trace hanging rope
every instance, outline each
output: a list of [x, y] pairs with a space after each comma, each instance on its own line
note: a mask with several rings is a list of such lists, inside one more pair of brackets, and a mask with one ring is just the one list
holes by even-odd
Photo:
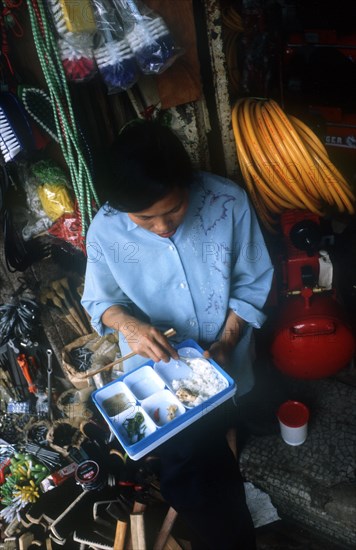
[[56, 38], [52, 32], [51, 23], [43, 3], [36, 0], [27, 0], [32, 30], [37, 53], [48, 88], [59, 142], [64, 158], [69, 170], [71, 182], [78, 204], [81, 221], [82, 235], [85, 235], [87, 227], [92, 219], [93, 209], [99, 203], [90, 172], [80, 146], [79, 132], [77, 128], [70, 95], [65, 74], [58, 49]]
[[308, 210], [322, 216], [335, 211], [350, 214], [354, 214], [355, 197], [351, 188], [342, 175], [332, 163], [329, 158], [326, 150], [316, 135], [303, 122], [292, 116], [287, 116], [274, 100], [250, 98], [238, 99], [232, 111], [232, 123], [240, 168], [251, 198], [263, 224], [272, 232], [279, 219], [279, 215], [285, 210], [292, 209]]

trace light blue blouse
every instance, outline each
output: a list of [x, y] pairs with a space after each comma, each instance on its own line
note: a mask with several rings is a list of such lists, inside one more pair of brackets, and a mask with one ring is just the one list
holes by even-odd
[[[269, 255], [255, 214], [243, 189], [227, 179], [199, 171], [196, 181], [190, 189], [189, 204], [184, 220], [171, 239], [163, 238], [138, 226], [124, 213], [101, 208], [92, 221], [87, 234], [87, 264], [82, 304], [91, 317], [93, 328], [101, 335], [111, 331], [102, 324], [101, 317], [105, 310], [115, 304], [125, 306], [133, 315], [149, 322], [163, 331], [173, 327], [178, 334], [171, 341], [179, 342], [191, 338], [197, 341], [211, 343], [217, 339], [222, 328], [229, 307], [248, 323], [234, 352], [230, 373], [235, 377], [239, 396], [249, 391], [253, 385], [252, 363], [254, 358], [253, 328], [260, 328], [265, 319], [263, 308], [271, 286], [273, 270]], [[130, 336], [126, 340], [120, 332], [119, 341], [122, 356], [130, 351]], [[124, 364], [125, 372], [146, 361], [137, 355]], [[131, 338], [135, 338], [135, 330], [133, 326]]]

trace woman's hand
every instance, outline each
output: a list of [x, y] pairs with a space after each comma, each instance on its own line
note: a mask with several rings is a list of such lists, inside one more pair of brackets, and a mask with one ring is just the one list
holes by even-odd
[[208, 350], [204, 351], [203, 356], [208, 359], [210, 358], [214, 360], [221, 367], [225, 368], [229, 366], [234, 346], [226, 342], [220, 341], [216, 341], [210, 346]]
[[133, 351], [138, 354], [151, 359], [156, 362], [161, 361], [168, 362], [171, 358], [178, 359], [178, 355], [177, 351], [170, 343], [166, 336], [156, 328], [149, 324], [141, 322], [136, 319], [131, 321], [121, 328], [121, 332], [123, 333], [127, 342], [132, 350]]
[[170, 342], [162, 332], [148, 323], [140, 321], [128, 313], [125, 308], [117, 305], [113, 305], [106, 310], [102, 316], [102, 321], [106, 326], [122, 333], [133, 352], [148, 358], [156, 362], [161, 360], [168, 362], [171, 358], [178, 359], [178, 354], [175, 348], [171, 346]]
[[229, 367], [232, 354], [241, 337], [243, 329], [245, 325], [245, 321], [234, 313], [232, 310], [229, 310], [225, 322], [223, 330], [222, 330], [220, 339], [212, 343], [208, 350], [204, 352], [204, 357], [214, 359], [219, 365], [225, 368]]

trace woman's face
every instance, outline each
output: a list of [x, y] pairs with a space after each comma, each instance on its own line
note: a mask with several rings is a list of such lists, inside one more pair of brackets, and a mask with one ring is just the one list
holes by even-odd
[[172, 237], [183, 220], [188, 207], [188, 192], [186, 189], [176, 188], [163, 198], [155, 203], [147, 209], [133, 213], [127, 213], [130, 219], [139, 226], [164, 238], [168, 238]]

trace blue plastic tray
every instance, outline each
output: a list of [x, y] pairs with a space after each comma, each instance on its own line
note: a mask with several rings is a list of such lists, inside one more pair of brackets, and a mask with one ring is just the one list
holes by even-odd
[[[108, 424], [111, 430], [131, 459], [138, 460], [203, 416], [233, 396], [236, 391], [236, 383], [214, 360], [208, 359], [214, 370], [214, 375], [219, 379], [222, 388], [215, 395], [206, 398], [198, 404], [193, 405], [179, 401], [173, 388], [173, 380], [187, 379], [191, 373], [190, 367], [172, 359], [169, 363], [155, 363], [149, 360], [133, 370], [124, 374], [103, 387], [94, 391], [92, 397], [94, 403]], [[136, 412], [141, 412], [144, 418], [145, 429], [142, 439], [135, 441], [131, 440], [124, 425], [125, 421], [135, 416]], [[175, 347], [183, 354], [192, 357], [201, 357], [203, 350], [194, 340], [187, 340]], [[117, 409], [118, 399], [127, 407], [123, 410]], [[169, 416], [170, 405], [173, 405], [173, 420]]]

